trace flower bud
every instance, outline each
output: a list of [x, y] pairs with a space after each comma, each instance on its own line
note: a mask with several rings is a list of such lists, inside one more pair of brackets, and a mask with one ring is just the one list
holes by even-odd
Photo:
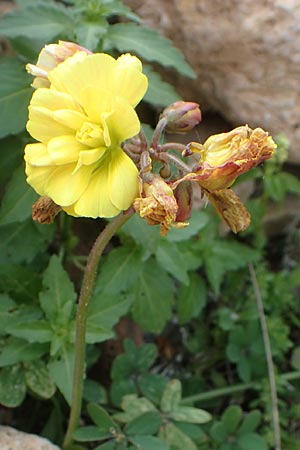
[[41, 51], [38, 58], [36, 65], [30, 64], [26, 64], [26, 69], [29, 73], [35, 77], [35, 78], [32, 84], [33, 88], [45, 87], [49, 87], [50, 83], [48, 79], [48, 73], [53, 69], [59, 64], [79, 51], [83, 51], [87, 54], [92, 54], [89, 50], [74, 43], [65, 41], [59, 41], [58, 44], [52, 44], [46, 45]]
[[236, 128], [229, 132], [210, 136], [203, 145], [195, 142], [188, 144], [188, 153], [198, 153], [200, 157], [198, 165], [193, 168], [192, 172], [183, 178], [186, 179], [198, 181], [201, 186], [209, 191], [225, 189], [231, 186], [237, 177], [255, 167], [272, 156], [276, 146], [271, 136], [261, 128], [252, 129], [245, 125]]
[[199, 104], [192, 102], [177, 101], [169, 106], [164, 110], [160, 116], [160, 119], [167, 118], [167, 124], [165, 130], [170, 133], [184, 133], [192, 130], [195, 126], [201, 122], [201, 112], [199, 106]]
[[172, 189], [168, 185], [159, 175], [152, 175], [152, 179], [146, 182], [140, 181], [140, 198], [135, 199], [133, 205], [137, 213], [146, 220], [149, 225], [160, 225], [160, 232], [163, 236], [167, 234], [171, 227], [181, 228], [189, 225], [185, 223], [177, 223], [176, 218], [178, 210], [178, 206]]

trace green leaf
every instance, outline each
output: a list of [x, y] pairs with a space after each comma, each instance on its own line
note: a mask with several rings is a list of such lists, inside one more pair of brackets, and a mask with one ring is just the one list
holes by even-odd
[[181, 229], [172, 229], [167, 233], [166, 239], [170, 242], [178, 242], [190, 240], [194, 236], [198, 235], [201, 230], [206, 227], [210, 219], [208, 214], [202, 211], [193, 211], [193, 212], [189, 221], [189, 226]]
[[259, 257], [259, 252], [246, 245], [232, 241], [219, 241], [212, 246], [210, 241], [209, 244], [209, 248], [205, 250], [204, 262], [207, 276], [212, 287], [215, 292], [219, 293], [221, 283], [226, 272], [230, 270], [235, 270], [247, 266], [249, 262], [255, 262]]
[[122, 4], [121, 1], [116, 0], [114, 1], [109, 0], [105, 6], [101, 0], [100, 2], [103, 16], [108, 17], [117, 15], [118, 16], [123, 16], [129, 19], [138, 23], [142, 23], [142, 19], [131, 11], [128, 7]]
[[8, 262], [13, 263], [21, 263], [23, 262], [30, 263], [38, 253], [46, 252], [47, 247], [52, 240], [54, 229], [55, 229], [54, 224], [45, 226], [34, 222], [31, 218], [21, 222], [17, 222], [2, 226], [0, 226], [1, 239], [0, 246], [0, 264], [4, 264]]
[[162, 412], [166, 412], [168, 413], [178, 408], [178, 406], [181, 400], [182, 390], [181, 383], [178, 379], [173, 379], [168, 382], [163, 393], [161, 400], [161, 410]]
[[194, 79], [196, 77], [194, 72], [190, 65], [185, 60], [183, 54], [172, 45], [171, 41], [157, 33], [156, 31], [146, 27], [130, 23], [124, 24], [117, 24], [110, 26], [104, 42], [104, 47], [114, 47], [121, 52], [131, 51], [135, 52], [148, 61], [153, 62], [157, 62], [166, 67], [170, 67], [175, 68], [181, 74]]
[[12, 366], [6, 367], [0, 370], [0, 403], [5, 406], [10, 408], [19, 406], [23, 401], [25, 397], [26, 393], [26, 388], [24, 375], [23, 370], [20, 365], [16, 365]]
[[62, 349], [60, 359], [54, 359], [48, 363], [48, 368], [51, 376], [58, 388], [65, 398], [68, 404], [71, 405], [72, 399], [72, 386], [73, 380], [74, 358], [74, 352], [73, 348], [68, 347], [64, 346]]
[[33, 321], [29, 323], [22, 322], [11, 326], [8, 329], [9, 333], [16, 337], [26, 339], [28, 342], [35, 343], [33, 342], [42, 343], [50, 342], [52, 337], [53, 331], [48, 321], [41, 320]]
[[187, 272], [187, 268], [184, 257], [176, 246], [176, 244], [170, 245], [170, 243], [163, 239], [159, 244], [156, 251], [156, 258], [159, 265], [183, 284], [188, 285], [189, 279]]
[[280, 174], [286, 187], [287, 192], [289, 192], [295, 194], [300, 194], [300, 181], [297, 177], [292, 174], [285, 172], [283, 172]]
[[0, 291], [10, 294], [14, 300], [23, 302], [36, 302], [37, 296], [41, 286], [40, 277], [35, 271], [31, 270], [26, 267], [18, 265], [6, 264], [8, 265], [0, 265]]
[[31, 207], [38, 197], [34, 191], [26, 182], [24, 168], [22, 163], [14, 172], [12, 177], [6, 186], [5, 192], [0, 209], [0, 225], [10, 224], [13, 222], [23, 221], [31, 216], [32, 212]]
[[124, 344], [124, 348], [125, 352], [115, 358], [112, 369], [111, 374], [113, 380], [120, 380], [125, 379], [131, 376], [135, 376], [146, 371], [154, 362], [157, 357], [157, 347], [153, 344], [144, 344], [139, 346], [135, 346], [133, 342], [129, 339], [125, 339]]
[[289, 173], [283, 172], [278, 173], [274, 174], [273, 173], [269, 175], [264, 178], [264, 182], [266, 191], [273, 200], [278, 202], [282, 201], [287, 193], [290, 192], [296, 194], [300, 194], [300, 182], [298, 178], [293, 175]]
[[121, 405], [123, 410], [126, 412], [122, 413], [118, 413], [113, 416], [119, 421], [127, 423], [133, 420], [143, 414], [150, 411], [156, 411], [156, 409], [152, 402], [145, 398], [140, 398], [135, 394], [130, 394], [123, 397]]
[[210, 434], [211, 436], [216, 442], [221, 443], [222, 443], [227, 440], [228, 435], [228, 431], [225, 426], [223, 422], [215, 422], [212, 427], [210, 431]]
[[[1, 183], [4, 186], [7, 181], [11, 176], [15, 168], [19, 165], [22, 160], [23, 156], [23, 149], [24, 145], [22, 141], [19, 137], [13, 136], [8, 137], [4, 138], [0, 141], [0, 147], [2, 148], [1, 155], [0, 175]], [[1, 79], [1, 72], [0, 77]], [[1, 90], [1, 84], [0, 87]]]
[[171, 315], [171, 309], [173, 301], [173, 295], [174, 287], [172, 281], [165, 271], [164, 272], [152, 258], [143, 265], [143, 271], [138, 278], [134, 290], [135, 299], [132, 308], [133, 318], [139, 323], [143, 329], [156, 333], [160, 332]]
[[185, 406], [179, 406], [181, 407], [177, 407], [170, 412], [170, 416], [173, 420], [181, 422], [193, 423], [198, 424], [202, 424], [207, 422], [211, 420], [211, 415], [207, 412], [201, 409]]
[[145, 450], [169, 450], [169, 445], [159, 438], [158, 437], [150, 436], [140, 436], [136, 435], [129, 438], [130, 442], [132, 442], [138, 449]]
[[267, 450], [268, 446], [266, 442], [262, 437], [255, 433], [246, 433], [248, 434], [244, 434], [239, 437], [238, 442], [239, 448], [241, 448], [241, 450], [254, 450], [252, 449], [259, 450]]
[[96, 298], [103, 295], [103, 293], [108, 293], [112, 296], [118, 293], [126, 291], [134, 285], [141, 269], [141, 249], [136, 246], [127, 246], [125, 245], [114, 249], [110, 252], [101, 265], [101, 270], [95, 284], [95, 296]]
[[149, 85], [143, 100], [157, 107], [165, 107], [179, 100], [180, 100], [180, 96], [172, 85], [162, 80], [161, 76], [156, 72], [148, 65], [143, 65], [143, 73], [147, 76]]
[[[9, 58], [1, 58], [0, 63], [0, 138], [12, 134], [16, 134], [23, 130], [27, 119], [28, 111], [27, 109], [32, 92], [30, 85], [32, 78], [26, 73], [24, 65], [15, 59]], [[1, 18], [0, 20], [0, 28], [3, 35], [4, 33], [1, 24]]]
[[187, 286], [181, 285], [179, 289], [178, 300], [178, 316], [180, 324], [184, 324], [188, 322], [193, 318], [198, 316], [204, 307], [206, 303], [206, 287], [204, 282], [202, 278], [196, 273], [192, 273], [189, 277], [189, 282]]
[[87, 332], [86, 341], [89, 343], [100, 342], [113, 336], [113, 326], [119, 321], [120, 317], [126, 314], [133, 300], [133, 296], [131, 295], [122, 294], [111, 296], [112, 295], [107, 293], [105, 294], [97, 293], [92, 298], [88, 311], [87, 326]]
[[79, 428], [74, 432], [73, 436], [75, 440], [82, 442], [98, 441], [100, 440], [109, 438], [111, 435], [110, 433], [99, 428], [95, 426], [86, 426], [84, 427]]
[[0, 367], [2, 367], [18, 363], [19, 362], [30, 361], [35, 359], [43, 355], [48, 350], [48, 346], [44, 344], [34, 343], [30, 343], [22, 339], [16, 338], [11, 336], [11, 337], [7, 339], [5, 347], [2, 351], [0, 355]]
[[139, 384], [142, 394], [147, 398], [157, 405], [160, 403], [160, 400], [167, 383], [167, 379], [162, 375], [149, 373], [145, 373], [139, 377]]
[[261, 412], [258, 410], [253, 410], [246, 416], [239, 430], [239, 434], [243, 434], [247, 433], [252, 432], [256, 429], [259, 424], [261, 420]]
[[130, 236], [143, 250], [143, 255], [141, 259], [144, 261], [148, 259], [150, 255], [154, 254], [156, 250], [158, 244], [162, 239], [160, 235], [159, 228], [158, 226], [149, 226], [146, 221], [141, 218], [136, 214], [121, 229], [121, 233]]
[[35, 1], [33, 5], [28, 5], [24, 8], [16, 8], [10, 13], [3, 16], [0, 21], [0, 26], [2, 34], [8, 38], [23, 37], [31, 39], [33, 38], [40, 43], [39, 47], [42, 47], [45, 43], [52, 42], [57, 38], [67, 37], [72, 38], [73, 36], [73, 24], [72, 17], [69, 13], [67, 8], [60, 4], [54, 3], [48, 3]]
[[84, 384], [84, 388], [83, 397], [87, 402], [106, 403], [107, 403], [107, 397], [105, 389], [99, 383], [94, 380], [89, 379], [85, 379]]
[[0, 312], [0, 334], [12, 334], [12, 330], [20, 324], [29, 323], [41, 318], [42, 315], [40, 310], [37, 306], [33, 305], [32, 306], [24, 304], [18, 305], [14, 302], [11, 306], [7, 303], [7, 299], [9, 299], [6, 294], [0, 294], [0, 301], [1, 305]]
[[100, 18], [95, 22], [89, 21], [85, 19], [81, 18], [80, 24], [76, 28], [76, 42], [80, 45], [92, 51], [96, 50], [100, 40], [105, 34], [108, 28], [108, 24], [106, 20]]
[[242, 410], [239, 406], [235, 405], [233, 405], [228, 407], [225, 411], [222, 416], [222, 422], [226, 428], [226, 429], [229, 435], [230, 434], [234, 433], [237, 429], [240, 422], [242, 418]]
[[[117, 448], [114, 441], [110, 441], [96, 447], [94, 450], [119, 450], [119, 446]], [[122, 449], [120, 449], [120, 450], [124, 450]]]
[[106, 411], [106, 410], [99, 405], [95, 403], [91, 403], [87, 405], [87, 410], [90, 417], [97, 427], [102, 430], [107, 432], [112, 429], [115, 429], [117, 425], [116, 424]]
[[63, 268], [59, 259], [56, 255], [53, 255], [45, 272], [43, 278], [43, 289], [39, 296], [40, 304], [48, 319], [52, 324], [66, 325], [74, 318], [75, 312], [76, 293], [67, 273]]
[[7, 326], [9, 326], [11, 319], [12, 312], [15, 308], [15, 302], [6, 294], [1, 294], [0, 292], [0, 336], [1, 334], [5, 335]]
[[128, 435], [133, 435], [137, 434], [142, 435], [151, 435], [156, 434], [161, 424], [161, 418], [159, 412], [155, 411], [149, 411], [137, 417], [128, 423], [126, 424], [125, 431]]
[[42, 399], [50, 399], [54, 395], [56, 388], [54, 383], [45, 364], [42, 360], [36, 360], [31, 362], [27, 362], [25, 365], [25, 378], [27, 387], [35, 394]]
[[197, 450], [196, 444], [184, 433], [172, 423], [167, 423], [161, 427], [159, 436], [172, 447], [173, 445], [176, 449], [183, 450]]

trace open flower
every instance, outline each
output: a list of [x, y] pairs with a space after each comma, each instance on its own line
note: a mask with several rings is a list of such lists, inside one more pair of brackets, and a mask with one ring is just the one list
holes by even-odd
[[167, 234], [171, 227], [181, 228], [187, 226], [187, 223], [177, 222], [178, 205], [172, 189], [167, 184], [159, 175], [151, 174], [146, 181], [140, 180], [140, 197], [135, 199], [133, 205], [137, 213], [146, 220], [149, 225], [160, 225], [160, 232], [163, 236]]
[[142, 63], [135, 57], [126, 53], [117, 59], [102, 53], [89, 55], [84, 52], [77, 52], [48, 73], [51, 88], [38, 88], [33, 94], [29, 108], [29, 118], [27, 129], [33, 138], [40, 142], [26, 145], [25, 153], [27, 181], [40, 195], [49, 197], [66, 212], [74, 216], [99, 217], [113, 217], [130, 206], [138, 193], [138, 170], [134, 163], [122, 150], [121, 143], [140, 132], [140, 123], [134, 108], [143, 96], [147, 88], [147, 78], [142, 72]]
[[246, 125], [235, 128], [229, 132], [210, 136], [203, 145], [195, 142], [188, 144], [187, 149], [187, 154], [198, 153], [200, 157], [198, 166], [193, 169], [193, 173], [186, 176], [185, 179], [195, 180], [199, 182], [200, 186], [210, 191], [224, 189], [230, 187], [238, 176], [250, 170], [272, 156], [276, 146], [271, 136], [261, 128], [252, 129]]

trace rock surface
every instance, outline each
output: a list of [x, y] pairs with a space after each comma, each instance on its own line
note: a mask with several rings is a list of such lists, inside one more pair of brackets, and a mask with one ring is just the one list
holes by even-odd
[[132, 0], [127, 3], [141, 16], [148, 25], [159, 30], [173, 41], [176, 46], [182, 50], [198, 75], [197, 81], [192, 82], [179, 78], [171, 79], [185, 100], [199, 101], [202, 106], [219, 112], [234, 125], [247, 123], [251, 126], [261, 126], [273, 134], [281, 132], [285, 133], [291, 144], [289, 159], [300, 164], [300, 0], [170, 0], [166, 1], [152, 0], [145, 2]]
[[6, 426], [0, 426], [0, 449], [3, 450], [60, 450], [58, 447], [51, 443], [47, 440], [36, 435], [24, 433], [13, 428]]

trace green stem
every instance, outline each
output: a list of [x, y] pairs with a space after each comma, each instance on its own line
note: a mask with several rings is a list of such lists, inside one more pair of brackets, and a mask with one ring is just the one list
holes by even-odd
[[88, 308], [90, 300], [93, 290], [98, 266], [100, 258], [106, 246], [117, 231], [134, 213], [131, 209], [127, 212], [119, 215], [105, 227], [96, 240], [92, 248], [87, 261], [77, 308], [76, 323], [75, 352], [73, 383], [71, 411], [70, 412], [68, 427], [62, 447], [65, 450], [71, 445], [73, 434], [78, 425], [80, 417], [82, 401], [84, 373], [85, 369], [85, 347], [86, 327]]
[[249, 270], [255, 296], [258, 314], [259, 316], [263, 339], [269, 379], [272, 413], [274, 436], [275, 450], [281, 450], [281, 438], [280, 421], [278, 405], [278, 398], [276, 384], [275, 373], [275, 369], [272, 356], [272, 352], [266, 317], [264, 311], [264, 307], [263, 302], [258, 283], [255, 270], [252, 264], [250, 262], [249, 266]]
[[[193, 395], [182, 399], [181, 404], [184, 405], [188, 404], [192, 404], [196, 402], [206, 401], [211, 399], [233, 394], [238, 392], [242, 392], [246, 390], [259, 390], [261, 386], [261, 382], [251, 382], [249, 383], [242, 383], [234, 385], [212, 390], [202, 393]], [[279, 375], [282, 380], [287, 382], [300, 379], [300, 371], [293, 371], [295, 372], [290, 372]]]

